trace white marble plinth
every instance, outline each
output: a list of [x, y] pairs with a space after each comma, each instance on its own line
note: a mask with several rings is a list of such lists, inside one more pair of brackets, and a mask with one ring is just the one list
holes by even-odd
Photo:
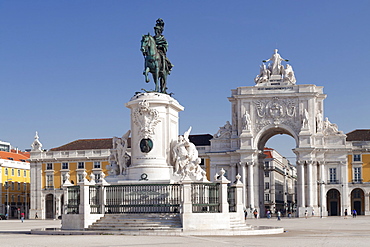
[[141, 180], [145, 177], [153, 182], [157, 181], [170, 181], [173, 171], [171, 157], [171, 143], [177, 141], [178, 137], [178, 124], [179, 120], [178, 113], [184, 109], [176, 100], [167, 94], [157, 93], [140, 93], [133, 97], [126, 105], [131, 111], [131, 164], [127, 172], [127, 179], [136, 181]]

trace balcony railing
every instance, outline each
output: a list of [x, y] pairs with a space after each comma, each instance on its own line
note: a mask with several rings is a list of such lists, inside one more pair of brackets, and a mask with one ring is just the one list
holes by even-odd
[[355, 183], [363, 183], [363, 179], [354, 179], [350, 182]]

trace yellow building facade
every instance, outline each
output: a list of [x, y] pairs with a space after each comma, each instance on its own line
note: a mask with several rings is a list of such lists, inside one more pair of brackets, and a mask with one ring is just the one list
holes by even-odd
[[348, 184], [351, 201], [351, 211], [356, 210], [357, 214], [362, 215], [370, 215], [370, 130], [364, 129], [359, 130], [355, 130], [347, 134], [347, 142], [350, 142], [352, 145], [352, 149], [348, 156]]
[[40, 219], [53, 219], [60, 217], [65, 209], [64, 204], [63, 185], [67, 177], [71, 183], [76, 185], [85, 178], [91, 181], [93, 178], [97, 183], [103, 172], [106, 177], [109, 171], [106, 168], [109, 163], [108, 160], [112, 146], [112, 138], [104, 139], [84, 139], [75, 141], [59, 147], [48, 150], [41, 149], [41, 145], [37, 138], [33, 144], [30, 158], [31, 176], [31, 201], [30, 216]]
[[1, 197], [1, 204], [0, 213], [5, 215], [7, 214], [9, 218], [19, 218], [21, 213], [24, 213], [26, 218], [29, 212], [30, 198], [30, 165], [28, 161], [29, 156], [25, 153], [0, 151], [0, 181], [1, 185], [0, 189]]

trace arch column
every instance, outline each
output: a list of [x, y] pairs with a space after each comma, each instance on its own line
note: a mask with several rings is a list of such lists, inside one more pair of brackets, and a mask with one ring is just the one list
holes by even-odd
[[364, 211], [365, 215], [369, 215], [369, 208], [370, 194], [366, 192], [364, 192], [364, 208], [365, 206]]
[[236, 165], [238, 164], [234, 163], [231, 163], [230, 166], [230, 176], [229, 174], [228, 178], [233, 184], [236, 179]]
[[297, 193], [298, 191], [297, 199], [298, 207], [304, 207], [306, 206], [305, 199], [305, 176], [304, 178], [305, 172], [304, 165], [304, 161], [297, 161], [297, 170], [298, 176]]
[[254, 166], [254, 162], [247, 162], [246, 165], [247, 165], [248, 175], [248, 188], [247, 195], [249, 206], [251, 209], [255, 208], [254, 201], [254, 172], [253, 170]]
[[313, 181], [313, 162], [311, 161], [306, 161], [307, 167], [307, 199], [306, 206], [309, 207], [313, 207], [313, 192], [314, 188]]
[[247, 207], [247, 198], [246, 196], [247, 192], [246, 188], [247, 184], [246, 181], [247, 181], [246, 164], [243, 164], [242, 162], [238, 162], [240, 163], [238, 164], [240, 168], [240, 173], [243, 185], [243, 200], [242, 198], [244, 206]]
[[327, 204], [325, 188], [325, 182], [326, 180], [324, 162], [319, 162], [319, 176], [320, 176], [318, 180], [319, 186], [319, 198], [320, 216], [327, 216]]

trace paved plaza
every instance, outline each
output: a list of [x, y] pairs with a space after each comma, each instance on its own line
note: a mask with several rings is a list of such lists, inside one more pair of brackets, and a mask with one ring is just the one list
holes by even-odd
[[355, 218], [344, 219], [340, 217], [336, 217], [320, 218], [316, 217], [307, 219], [301, 218], [295, 218], [291, 219], [283, 218], [278, 222], [276, 218], [268, 219], [247, 219], [248, 224], [263, 226], [277, 226], [284, 227], [286, 232], [282, 234], [274, 235], [246, 236], [137, 236], [115, 235], [39, 235], [29, 234], [31, 229], [46, 227], [60, 227], [60, 220], [28, 220], [23, 223], [17, 220], [0, 221], [0, 246], [50, 246], [54, 247], [63, 246], [132, 246], [136, 247], [141, 246], [189, 246], [194, 247], [199, 246], [203, 247], [210, 246], [272, 246], [276, 247], [281, 246], [287, 247], [288, 246], [354, 246], [358, 247], [370, 245], [370, 216], [359, 216]]

